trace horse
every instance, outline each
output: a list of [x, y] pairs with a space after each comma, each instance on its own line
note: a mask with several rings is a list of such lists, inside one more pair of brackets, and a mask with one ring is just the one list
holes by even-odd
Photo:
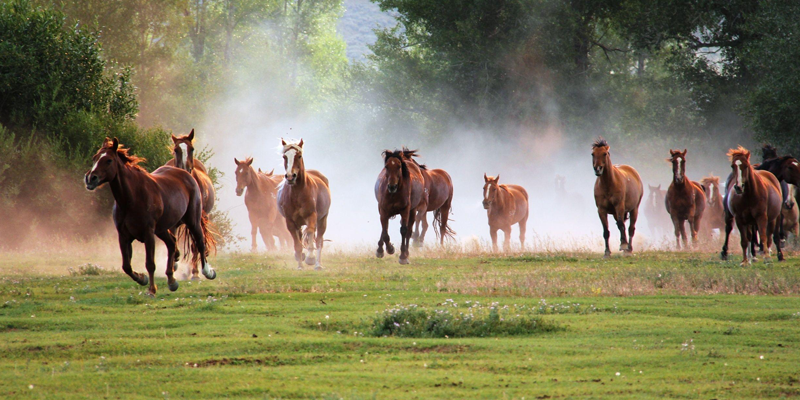
[[[214, 239], [208, 228], [208, 220], [202, 209], [201, 191], [194, 178], [187, 171], [164, 165], [151, 174], [138, 165], [143, 159], [130, 154], [119, 143], [118, 138], [106, 139], [93, 158], [94, 164], [84, 177], [84, 182], [87, 189], [91, 191], [108, 182], [115, 201], [112, 214], [117, 231], [122, 258], [122, 270], [141, 286], [149, 285], [148, 293], [154, 297], [157, 289], [154, 278], [155, 268], [155, 237], [161, 239], [167, 247], [168, 253], [166, 271], [169, 290], [176, 291], [179, 285], [173, 276], [176, 239], [172, 232], [180, 223], [186, 226], [194, 246], [199, 250], [197, 255], [202, 263], [202, 272], [207, 279], [215, 279], [216, 273], [205, 258], [215, 245]], [[146, 268], [149, 276], [132, 271], [131, 261], [133, 239], [144, 243], [146, 252]]]
[[484, 173], [483, 199], [482, 205], [487, 211], [488, 220], [492, 242], [493, 251], [497, 252], [497, 231], [501, 229], [504, 233], [504, 251], [508, 251], [510, 246], [511, 225], [519, 224], [519, 238], [523, 249], [524, 247], [527, 221], [529, 214], [528, 192], [521, 186], [510, 184], [499, 184], [499, 173], [495, 178]]
[[[632, 245], [636, 222], [638, 218], [638, 210], [643, 194], [643, 186], [638, 172], [633, 168], [626, 165], [614, 166], [611, 162], [609, 151], [610, 147], [605, 139], [599, 137], [592, 145], [593, 170], [597, 178], [594, 189], [594, 195], [599, 217], [603, 227], [603, 233], [605, 244], [605, 250], [604, 257], [610, 257], [609, 241], [610, 233], [608, 227], [608, 214], [613, 215], [620, 233], [620, 251], [631, 253], [633, 249]], [[628, 233], [630, 237], [630, 243], [626, 237], [624, 221], [630, 218]]]
[[237, 184], [235, 192], [238, 197], [244, 195], [244, 199], [251, 225], [251, 235], [252, 241], [251, 251], [257, 252], [257, 234], [260, 229], [262, 240], [269, 252], [276, 249], [273, 236], [278, 238], [282, 246], [288, 246], [290, 235], [284, 219], [278, 211], [277, 199], [277, 188], [282, 177], [273, 175], [274, 170], [264, 174], [259, 168], [258, 173], [252, 166], [253, 158], [249, 157], [242, 161], [234, 158], [236, 165], [235, 175]]
[[707, 202], [702, 225], [704, 230], [710, 235], [713, 229], [719, 229], [720, 233], [724, 232], [725, 225], [723, 200], [720, 191], [719, 177], [710, 175], [701, 179], [701, 185], [706, 193]]
[[448, 225], [453, 195], [453, 184], [450, 175], [445, 171], [441, 169], [436, 169], [430, 170], [424, 165], [419, 165], [413, 157], [409, 159], [417, 164], [423, 176], [425, 184], [424, 194], [426, 197], [426, 208], [417, 210], [415, 218], [415, 227], [412, 235], [412, 239], [415, 246], [422, 247], [425, 235], [428, 229], [427, 212], [434, 212], [433, 224], [435, 232], [440, 240], [440, 245], [443, 245], [445, 237], [454, 237], [455, 233]]
[[665, 206], [672, 219], [676, 240], [676, 246], [680, 251], [682, 239], [684, 248], [689, 247], [685, 229], [685, 221], [689, 222], [693, 245], [697, 246], [697, 236], [706, 206], [706, 195], [700, 184], [687, 179], [685, 175], [686, 169], [686, 158], [687, 150], [670, 150], [671, 157], [666, 160], [672, 164], [673, 179], [667, 191]]
[[[779, 260], [783, 261], [778, 225], [781, 214], [782, 200], [780, 185], [777, 178], [770, 171], [755, 170], [750, 163], [750, 152], [741, 146], [736, 149], [730, 149], [727, 154], [731, 162], [732, 173], [726, 186], [725, 212], [726, 232], [725, 240], [721, 253], [722, 260], [726, 260], [728, 255], [728, 242], [733, 220], [735, 220], [741, 236], [741, 245], [743, 253], [742, 267], [751, 263], [748, 256], [748, 248], [755, 235], [752, 228], [756, 229], [758, 236], [766, 241], [766, 249], [770, 253], [773, 240], [776, 246]], [[767, 254], [765, 261], [770, 258]]]
[[[800, 221], [797, 220], [800, 218], [800, 208], [795, 200], [797, 186], [790, 184], [788, 186], [789, 198], [792, 199], [792, 205], [788, 208], [784, 206], [782, 209], [782, 216], [783, 232], [784, 234], [793, 233], [796, 241], [800, 234]], [[784, 245], [782, 242], [781, 246], [783, 249]], [[786, 237], [781, 237], [785, 241]]]
[[668, 212], [664, 213], [664, 199], [665, 201], [667, 191], [661, 189], [661, 184], [654, 186], [648, 184], [649, 193], [646, 202], [645, 200], [644, 213], [650, 230], [652, 235], [657, 236], [659, 233], [666, 232], [668, 226], [671, 225], [671, 220]]
[[[309, 265], [315, 265], [315, 270], [322, 270], [321, 253], [324, 242], [324, 236], [327, 226], [327, 219], [331, 202], [331, 195], [328, 179], [318, 171], [305, 169], [303, 157], [303, 140], [296, 142], [287, 142], [281, 139], [285, 173], [283, 182], [278, 191], [277, 196], [278, 211], [285, 219], [286, 227], [290, 234], [293, 242], [298, 269], [302, 269], [302, 261]], [[303, 253], [304, 247], [307, 251], [307, 255]], [[301, 231], [304, 225], [306, 230]]]
[[[206, 167], [200, 160], [196, 160], [193, 155], [194, 151], [193, 141], [194, 139], [194, 129], [187, 135], [176, 136], [170, 135], [173, 142], [173, 159], [169, 160], [165, 165], [174, 167], [185, 170], [191, 174], [195, 179], [201, 191], [203, 212], [208, 215], [213, 208], [215, 203], [215, 190], [212, 182], [208, 174]], [[198, 268], [196, 262], [197, 249], [191, 248], [193, 255], [192, 272], [192, 279], [199, 279]], [[176, 232], [178, 237], [184, 236], [184, 243], [189, 243], [186, 239], [186, 232], [180, 229]], [[176, 251], [174, 260], [178, 261], [180, 257], [180, 251]]]
[[401, 218], [400, 224], [401, 242], [401, 249], [399, 257], [399, 264], [408, 264], [409, 247], [415, 216], [427, 209], [425, 190], [425, 180], [420, 167], [413, 159], [416, 155], [416, 150], [402, 149], [404, 150], [385, 150], [381, 153], [384, 160], [384, 167], [379, 174], [374, 187], [375, 196], [378, 203], [378, 207], [382, 229], [375, 256], [381, 259], [384, 255], [383, 245], [386, 244], [386, 252], [391, 255], [395, 250], [388, 233], [388, 225], [389, 219], [399, 214]]

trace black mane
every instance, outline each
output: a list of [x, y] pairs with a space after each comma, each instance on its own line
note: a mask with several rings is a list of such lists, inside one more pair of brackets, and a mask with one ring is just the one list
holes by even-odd
[[419, 157], [418, 150], [411, 150], [404, 146], [402, 152], [404, 157], [409, 160], [414, 162], [419, 168], [423, 170], [427, 170], [427, 166], [424, 164], [420, 164], [416, 161], [415, 157]]
[[606, 140], [602, 137], [598, 137], [598, 138], [592, 145], [592, 149], [597, 148], [609, 146]]
[[764, 161], [778, 158], [777, 152], [777, 148], [770, 144], [764, 144], [762, 147], [762, 160]]

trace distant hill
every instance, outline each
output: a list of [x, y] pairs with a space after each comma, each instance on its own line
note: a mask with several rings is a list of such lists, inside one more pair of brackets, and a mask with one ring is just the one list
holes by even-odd
[[381, 12], [378, 6], [368, 0], [344, 0], [345, 12], [338, 25], [338, 31], [344, 38], [347, 45], [347, 49], [346, 53], [349, 60], [354, 61], [358, 61], [363, 59], [364, 55], [370, 53], [370, 49], [366, 46], [373, 43], [377, 40], [373, 30], [377, 28], [391, 27], [395, 25], [396, 21], [391, 12]]

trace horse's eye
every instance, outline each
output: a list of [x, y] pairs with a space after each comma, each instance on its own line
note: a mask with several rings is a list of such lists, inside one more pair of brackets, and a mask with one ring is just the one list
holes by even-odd
[[106, 163], [107, 164], [111, 164], [112, 162], [111, 158], [110, 160], [109, 158]]

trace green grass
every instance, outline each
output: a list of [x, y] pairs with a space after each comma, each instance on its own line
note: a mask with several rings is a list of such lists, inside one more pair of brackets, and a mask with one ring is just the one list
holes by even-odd
[[[737, 262], [720, 263], [713, 254], [648, 253], [605, 260], [590, 254], [498, 256], [428, 254], [403, 267], [392, 258], [380, 260], [365, 256], [337, 255], [325, 258], [325, 271], [296, 271], [289, 256], [227, 255], [216, 258], [216, 281], [182, 282], [178, 292], [168, 292], [164, 278], [157, 279], [160, 294], [153, 299], [118, 269], [119, 258], [56, 257], [49, 265], [46, 257], [7, 256], [0, 263], [0, 398], [254, 398], [366, 398], [510, 398], [693, 398], [711, 399], [800, 397], [800, 272], [795, 258], [785, 263], [739, 268]], [[469, 312], [477, 301], [483, 307], [472, 309], [478, 330], [455, 330], [463, 337], [409, 337], [377, 332], [377, 327], [394, 310], [416, 304], [426, 318], [437, 310], [459, 315]], [[552, 329], [530, 329], [522, 321], [536, 320]], [[88, 262], [96, 265], [83, 272], [69, 274]], [[491, 316], [492, 305], [508, 325]], [[141, 256], [134, 257], [134, 265], [141, 270]]]

